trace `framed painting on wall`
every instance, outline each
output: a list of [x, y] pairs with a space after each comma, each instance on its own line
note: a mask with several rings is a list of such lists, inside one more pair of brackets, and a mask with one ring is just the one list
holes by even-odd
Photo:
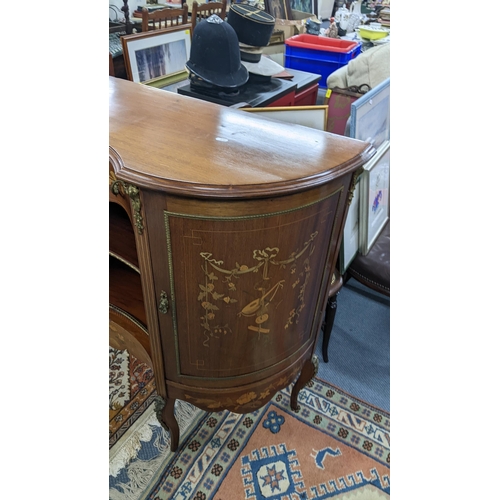
[[123, 53], [128, 79], [132, 81], [156, 87], [160, 87], [178, 82], [187, 78], [188, 74], [185, 65], [189, 58], [191, 46], [191, 24], [177, 26], [128, 35], [122, 37]]
[[390, 140], [390, 77], [382, 82], [351, 104], [351, 114], [350, 137], [368, 142], [378, 149], [384, 142]]
[[289, 0], [289, 2], [291, 10], [295, 10], [307, 13], [315, 14], [314, 9], [314, 1], [312, 0]]
[[377, 153], [365, 166], [365, 171], [362, 176], [360, 187], [360, 231], [359, 250], [364, 256], [369, 252], [375, 241], [389, 219], [389, 203], [390, 171], [390, 142], [386, 141], [379, 149]]
[[290, 0], [264, 0], [265, 11], [277, 19], [293, 20], [292, 15], [290, 4]]

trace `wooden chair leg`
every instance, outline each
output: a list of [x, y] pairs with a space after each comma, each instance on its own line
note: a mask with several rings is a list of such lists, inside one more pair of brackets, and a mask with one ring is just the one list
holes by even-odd
[[338, 292], [328, 299], [326, 310], [325, 319], [325, 324], [323, 334], [322, 353], [324, 362], [327, 363], [328, 361], [328, 347], [331, 334], [337, 309], [337, 300]]

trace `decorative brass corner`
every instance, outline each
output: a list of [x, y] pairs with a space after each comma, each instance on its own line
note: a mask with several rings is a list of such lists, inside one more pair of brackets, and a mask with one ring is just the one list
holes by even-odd
[[354, 195], [354, 190], [359, 177], [364, 172], [364, 168], [360, 167], [354, 174], [349, 188], [348, 197], [348, 205], [349, 207], [351, 203]]
[[135, 225], [137, 229], [139, 234], [142, 234], [144, 229], [143, 222], [143, 218], [141, 214], [141, 205], [139, 189], [135, 186], [125, 183], [120, 180], [116, 180], [111, 183], [110, 188], [113, 194], [123, 196], [127, 195], [130, 199], [134, 214]]

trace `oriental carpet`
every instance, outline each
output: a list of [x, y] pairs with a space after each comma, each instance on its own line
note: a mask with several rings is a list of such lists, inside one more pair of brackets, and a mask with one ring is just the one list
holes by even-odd
[[373, 500], [390, 498], [390, 425], [389, 414], [357, 399], [343, 391], [315, 377], [299, 394], [299, 409], [295, 413], [289, 406], [292, 385], [278, 392], [268, 404], [253, 413], [241, 415], [226, 411], [207, 413], [193, 408], [176, 406], [176, 413], [181, 429], [179, 449], [174, 453], [169, 452], [169, 435], [159, 424], [150, 406], [142, 416], [149, 414], [142, 425], [148, 427], [149, 434], [134, 457], [124, 466], [110, 473], [110, 500], [247, 500], [307, 500], [312, 499]]
[[110, 346], [109, 351], [109, 447], [111, 448], [144, 412], [154, 400], [156, 396], [155, 382], [152, 369], [145, 363], [141, 362], [126, 350], [116, 349]]

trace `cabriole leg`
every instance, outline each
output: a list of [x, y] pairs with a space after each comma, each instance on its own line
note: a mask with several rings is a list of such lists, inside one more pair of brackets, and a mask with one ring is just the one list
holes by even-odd
[[299, 391], [317, 374], [319, 365], [318, 357], [314, 354], [311, 359], [306, 360], [304, 364], [301, 372], [299, 377], [296, 382], [292, 390], [290, 406], [291, 406], [292, 410], [297, 411], [298, 409], [298, 404], [297, 400]]
[[176, 451], [178, 447], [180, 434], [179, 428], [174, 411], [175, 403], [176, 399], [167, 398], [166, 401], [161, 398], [157, 398], [156, 403], [156, 411], [159, 422], [168, 430], [170, 434], [171, 444], [170, 448], [172, 452]]

